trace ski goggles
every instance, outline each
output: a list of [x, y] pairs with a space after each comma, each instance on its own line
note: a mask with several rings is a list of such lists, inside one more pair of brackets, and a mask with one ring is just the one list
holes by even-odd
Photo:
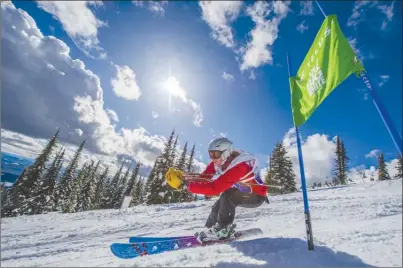
[[220, 151], [209, 151], [209, 153], [210, 159], [211, 159], [215, 160], [220, 158], [222, 154], [222, 152]]

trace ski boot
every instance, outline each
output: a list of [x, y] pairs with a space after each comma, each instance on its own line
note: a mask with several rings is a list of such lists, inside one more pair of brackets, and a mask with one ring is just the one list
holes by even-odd
[[220, 227], [218, 223], [213, 226], [213, 227], [208, 229], [207, 231], [203, 231], [199, 233], [196, 233], [195, 235], [200, 243], [203, 243], [208, 241], [223, 240], [224, 240], [232, 236], [235, 232], [235, 230], [236, 224], [230, 224], [223, 228]]
[[217, 223], [214, 227], [214, 230], [219, 240], [224, 240], [231, 237], [235, 232], [236, 224], [231, 223], [223, 228], [221, 228]]

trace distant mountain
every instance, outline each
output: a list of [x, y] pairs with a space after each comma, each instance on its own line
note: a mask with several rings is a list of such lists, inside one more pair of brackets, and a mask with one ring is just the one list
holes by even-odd
[[34, 161], [31, 159], [5, 152], [1, 152], [1, 182], [3, 182], [14, 183], [19, 176], [21, 174], [25, 167], [32, 165]]

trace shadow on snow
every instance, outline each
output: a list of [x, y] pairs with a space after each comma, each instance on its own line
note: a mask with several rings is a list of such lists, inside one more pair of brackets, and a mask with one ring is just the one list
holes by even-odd
[[334, 250], [325, 246], [315, 245], [315, 251], [308, 251], [307, 246], [307, 242], [301, 239], [293, 238], [260, 238], [258, 239], [243, 241], [237, 241], [230, 244], [240, 252], [247, 256], [256, 260], [265, 262], [266, 263], [261, 265], [255, 264], [250, 264], [231, 262], [220, 262], [215, 266], [219, 268], [228, 267], [234, 268], [241, 267], [300, 267], [304, 266], [309, 267], [347, 267], [370, 266], [356, 256], [343, 252]]

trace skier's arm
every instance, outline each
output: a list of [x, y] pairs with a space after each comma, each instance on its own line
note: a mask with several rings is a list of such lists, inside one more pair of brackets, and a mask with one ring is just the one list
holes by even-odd
[[217, 195], [223, 192], [229, 188], [250, 172], [250, 167], [245, 163], [240, 163], [226, 172], [215, 180], [210, 182], [188, 182], [187, 187], [189, 191], [195, 194], [199, 194], [208, 195], [212, 196]]
[[207, 165], [206, 169], [200, 174], [207, 175], [209, 175], [213, 176], [215, 173], [214, 163], [212, 162], [211, 162]]

